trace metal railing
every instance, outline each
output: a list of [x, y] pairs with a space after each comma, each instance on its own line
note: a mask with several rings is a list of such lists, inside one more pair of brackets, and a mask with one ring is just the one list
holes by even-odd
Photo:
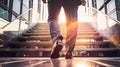
[[[93, 18], [93, 22], [96, 23], [102, 23], [106, 26], [104, 28], [102, 27], [102, 30], [104, 30], [104, 29], [112, 27], [113, 25], [117, 23], [120, 24], [120, 21], [119, 21], [112, 17], [94, 8], [88, 8], [88, 11], [89, 17]], [[96, 29], [98, 26], [98, 29], [101, 29], [100, 26], [102, 24], [98, 24], [97, 26], [96, 24]]]
[[119, 21], [112, 17], [96, 9], [91, 7], [90, 9], [89, 7], [86, 13], [89, 14], [87, 16], [91, 18], [91, 22], [89, 22], [98, 32], [106, 38], [110, 40], [115, 44], [119, 46], [120, 46], [120, 41], [119, 43], [120, 39], [120, 35], [119, 34], [120, 32], [118, 27], [120, 27], [120, 21]]
[[17, 31], [19, 35], [20, 33], [20, 31], [28, 28], [30, 24], [31, 20], [30, 22], [30, 15], [28, 14], [32, 14], [29, 12], [32, 11], [32, 8], [31, 8], [27, 10], [17, 17], [18, 18], [13, 19], [13, 21], [8, 23], [5, 23], [7, 24], [0, 28], [4, 31]]

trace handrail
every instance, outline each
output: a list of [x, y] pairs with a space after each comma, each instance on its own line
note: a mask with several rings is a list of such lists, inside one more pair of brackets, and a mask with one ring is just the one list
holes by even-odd
[[28, 12], [29, 11], [33, 9], [31, 8], [27, 10], [20, 15], [11, 22], [10, 22], [1, 28], [2, 29], [4, 29], [5, 28], [17, 19], [18, 19]]
[[[102, 32], [108, 29], [115, 24], [119, 24], [120, 26], [120, 21], [117, 20], [109, 15], [108, 15], [103, 12], [98, 10], [98, 9], [91, 7], [87, 7], [87, 13], [86, 11], [87, 15], [87, 16], [92, 18], [92, 22], [89, 22], [94, 28], [100, 32]], [[103, 26], [104, 27], [101, 26], [102, 24]]]
[[104, 38], [108, 39], [114, 44], [118, 46], [120, 46], [120, 41], [119, 43], [120, 39], [116, 37], [119, 37], [119, 31], [118, 26], [120, 26], [120, 21], [117, 20], [109, 15], [108, 15], [103, 12], [91, 7], [92, 8], [88, 8], [88, 14], [89, 12], [88, 16], [92, 18], [92, 20], [93, 21], [89, 22], [94, 28], [95, 29], [100, 33], [100, 36], [101, 34]]

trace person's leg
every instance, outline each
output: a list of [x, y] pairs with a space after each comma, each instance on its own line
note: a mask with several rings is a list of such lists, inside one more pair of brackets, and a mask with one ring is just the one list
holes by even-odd
[[61, 6], [60, 0], [50, 0], [48, 3], [48, 22], [50, 27], [50, 31], [51, 37], [53, 41], [53, 44], [61, 34], [60, 33], [60, 28], [58, 22], [58, 18], [60, 11], [62, 4]]
[[56, 43], [56, 45], [53, 49], [50, 56], [52, 58], [59, 58], [60, 56], [59, 52], [62, 50], [62, 41], [63, 37], [61, 36], [60, 29], [58, 22], [58, 18], [61, 7], [62, 6], [60, 0], [50, 0], [48, 3], [48, 12], [49, 16], [48, 17], [48, 21], [50, 28], [50, 32], [53, 43], [57, 42]]
[[77, 32], [77, 23], [78, 25], [77, 20], [77, 14], [78, 6], [76, 5], [72, 2], [74, 0], [69, 0], [69, 3], [67, 3], [67, 0], [64, 0], [63, 5], [63, 7], [65, 11], [67, 24], [66, 23], [67, 28], [67, 32], [66, 43], [66, 48], [67, 52], [66, 55], [66, 59], [72, 59], [72, 52], [74, 49], [75, 44], [76, 40]]

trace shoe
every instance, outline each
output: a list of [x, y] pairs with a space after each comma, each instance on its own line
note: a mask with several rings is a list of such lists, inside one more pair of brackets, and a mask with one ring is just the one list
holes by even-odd
[[62, 50], [63, 46], [62, 45], [58, 45], [54, 47], [52, 52], [51, 53], [50, 58], [55, 59], [55, 58], [59, 58], [60, 57], [60, 53], [58, 53]]
[[66, 53], [65, 59], [72, 59], [73, 57], [72, 58], [72, 53]]
[[52, 52], [51, 53], [50, 58], [52, 59], [59, 58], [60, 57], [60, 53], [59, 53], [62, 49], [63, 48], [62, 43], [63, 38], [64, 37], [60, 36], [56, 43], [56, 46], [54, 47]]

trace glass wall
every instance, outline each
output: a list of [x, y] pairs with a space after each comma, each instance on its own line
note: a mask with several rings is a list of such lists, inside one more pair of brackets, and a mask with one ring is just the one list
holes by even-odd
[[[117, 1], [119, 0], [97, 0], [97, 9], [101, 9], [99, 10], [106, 14], [112, 17], [116, 20], [119, 20], [117, 19], [116, 10], [115, 1]], [[116, 2], [118, 3], [120, 2]]]
[[112, 17], [116, 20], [118, 20], [117, 18], [116, 11], [117, 13], [116, 9], [115, 2], [117, 0], [111, 0], [107, 5], [107, 14]]
[[23, 5], [22, 12], [23, 12], [29, 9], [29, 0], [23, 0]]
[[6, 20], [9, 20], [9, 15], [8, 11], [5, 10], [0, 7], [0, 17]]
[[9, 4], [9, 0], [0, 0], [0, 17], [6, 20], [9, 20], [9, 14], [8, 10]]
[[120, 22], [120, 0], [115, 0], [116, 8], [117, 18]]
[[21, 0], [14, 0], [13, 3], [13, 11], [14, 11], [18, 14], [20, 14], [20, 4]]
[[[29, 0], [23, 0], [22, 13], [23, 13], [29, 9]], [[23, 18], [28, 19], [28, 14], [25, 14], [23, 17]]]
[[[28, 10], [29, 8], [29, 1], [31, 0], [0, 0], [0, 17], [10, 22], [11, 22], [17, 17], [20, 15], [20, 11], [22, 13]], [[27, 15], [23, 18], [28, 18], [28, 15]]]

